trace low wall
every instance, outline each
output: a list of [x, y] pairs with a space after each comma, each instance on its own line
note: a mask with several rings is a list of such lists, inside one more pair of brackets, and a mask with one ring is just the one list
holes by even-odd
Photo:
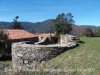
[[60, 35], [60, 44], [65, 44], [69, 42], [77, 42], [76, 36], [65, 34], [67, 35]]
[[60, 45], [62, 44], [47, 45], [33, 45], [29, 44], [15, 43], [12, 44], [12, 64], [14, 69], [19, 70], [32, 69], [38, 66], [39, 66], [39, 64], [43, 61], [49, 60], [50, 59], [56, 56], [65, 51], [71, 47], [77, 46], [76, 45], [76, 43], [74, 42], [70, 42], [66, 44], [64, 44]]

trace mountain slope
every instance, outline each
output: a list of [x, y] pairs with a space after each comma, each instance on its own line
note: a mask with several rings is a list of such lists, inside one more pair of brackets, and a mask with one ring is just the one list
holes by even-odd
[[11, 24], [11, 22], [5, 22], [1, 21], [0, 24], [1, 27], [6, 28], [10, 28]]
[[51, 33], [55, 31], [53, 31], [53, 27], [52, 24], [53, 26], [52, 21], [51, 19], [49, 20], [48, 20], [41, 22], [34, 23], [34, 25], [29, 29], [27, 30], [31, 32], [32, 32], [34, 29], [36, 33], [40, 33], [44, 32], [49, 33], [50, 32]]
[[[20, 22], [20, 23], [24, 28], [25, 30], [33, 33], [35, 32], [38, 33], [43, 33], [41, 32], [50, 33], [48, 32], [53, 33], [54, 32], [53, 29], [52, 23], [52, 19], [51, 19], [41, 22], [34, 23], [30, 22]], [[10, 28], [12, 24], [11, 22], [2, 22], [4, 21], [0, 22], [0, 26], [4, 28]]]
[[88, 28], [92, 28], [90, 29], [94, 30], [98, 28], [100, 28], [100, 26], [88, 25], [80, 25], [85, 27]]
[[[21, 24], [23, 26], [25, 30], [31, 32], [31, 33], [35, 33], [36, 32], [36, 33], [53, 33], [55, 31], [53, 30], [53, 22], [52, 22], [52, 19], [49, 19], [42, 22], [32, 23], [32, 22], [20, 22]], [[84, 30], [84, 28], [88, 27], [91, 28], [93, 30], [97, 29], [98, 27], [97, 26], [90, 26], [90, 25], [80, 25], [80, 26], [79, 25], [72, 25], [73, 30], [71, 31], [72, 34], [76, 35], [76, 34], [81, 35], [83, 30]], [[2, 21], [0, 22], [0, 26], [2, 26], [3, 28], [10, 28], [12, 24], [11, 22], [4, 22]], [[100, 26], [99, 27], [100, 27]]]
[[72, 29], [73, 28], [71, 32], [73, 35], [82, 35], [82, 33], [85, 28], [84, 26], [72, 25]]

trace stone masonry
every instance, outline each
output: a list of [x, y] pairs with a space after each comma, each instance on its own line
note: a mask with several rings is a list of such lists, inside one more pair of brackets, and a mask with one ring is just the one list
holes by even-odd
[[75, 42], [71, 43], [73, 42], [69, 43], [68, 43], [64, 45], [57, 44], [53, 45], [33, 45], [18, 43], [14, 43], [12, 46], [12, 58], [13, 68], [17, 70], [18, 69], [19, 70], [32, 69], [36, 67], [43, 61], [49, 60], [50, 59], [54, 57], [68, 49], [68, 48], [76, 46], [76, 43]]
[[[61, 39], [63, 39], [60, 41], [63, 41], [59, 44], [55, 44], [41, 45], [37, 45], [22, 43], [24, 42], [14, 43], [12, 45], [12, 64], [14, 69], [17, 70], [26, 70], [35, 68], [39, 66], [40, 63], [41, 65], [41, 62], [46, 61], [56, 56], [69, 49], [70, 48], [71, 48], [77, 45], [77, 42], [73, 41], [68, 41], [66, 36], [64, 38], [64, 34]], [[67, 40], [67, 41], [64, 42], [64, 40]]]

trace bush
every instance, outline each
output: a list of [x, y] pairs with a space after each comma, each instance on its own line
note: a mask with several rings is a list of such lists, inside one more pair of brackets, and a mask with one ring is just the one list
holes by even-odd
[[100, 28], [96, 29], [94, 32], [94, 36], [96, 37], [100, 37]]
[[91, 28], [85, 28], [83, 32], [82, 33], [83, 36], [89, 37], [93, 37], [94, 35], [94, 34]]
[[8, 40], [8, 36], [7, 35], [3, 30], [4, 29], [0, 28], [0, 57], [4, 55], [7, 51], [6, 50], [6, 45]]

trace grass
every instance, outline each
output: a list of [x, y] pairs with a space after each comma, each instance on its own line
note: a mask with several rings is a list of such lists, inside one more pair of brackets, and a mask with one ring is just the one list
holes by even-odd
[[4, 57], [0, 58], [0, 66], [4, 64], [5, 65], [11, 65], [12, 64], [12, 60], [11, 56], [2, 56]]
[[[57, 73], [61, 75], [64, 75], [62, 74], [67, 75], [100, 75], [100, 38], [97, 37], [91, 38], [82, 37], [81, 40], [82, 42], [83, 40], [83, 43], [79, 43], [79, 46], [75, 48], [69, 50], [54, 58], [50, 60], [46, 63], [44, 65], [42, 68], [47, 69], [50, 71], [50, 69], [51, 69], [56, 71], [58, 72], [53, 74], [57, 74]], [[59, 69], [60, 71], [59, 73], [58, 71]], [[65, 74], [64, 72], [65, 70]], [[61, 73], [62, 72], [64, 73]]]
[[0, 75], [8, 75], [10, 74], [6, 73], [4, 68], [10, 67], [12, 64], [11, 56], [7, 56], [9, 55], [5, 56], [4, 55], [1, 59], [0, 57]]
[[[50, 60], [45, 63], [43, 63], [45, 64], [36, 69], [33, 69], [36, 71], [28, 73], [25, 74], [24, 72], [24, 75], [100, 75], [100, 38], [96, 37], [91, 38], [81, 37], [81, 41], [83, 42], [79, 43], [79, 46], [75, 48], [69, 50]], [[21, 74], [15, 74], [18, 75], [23, 75]]]

